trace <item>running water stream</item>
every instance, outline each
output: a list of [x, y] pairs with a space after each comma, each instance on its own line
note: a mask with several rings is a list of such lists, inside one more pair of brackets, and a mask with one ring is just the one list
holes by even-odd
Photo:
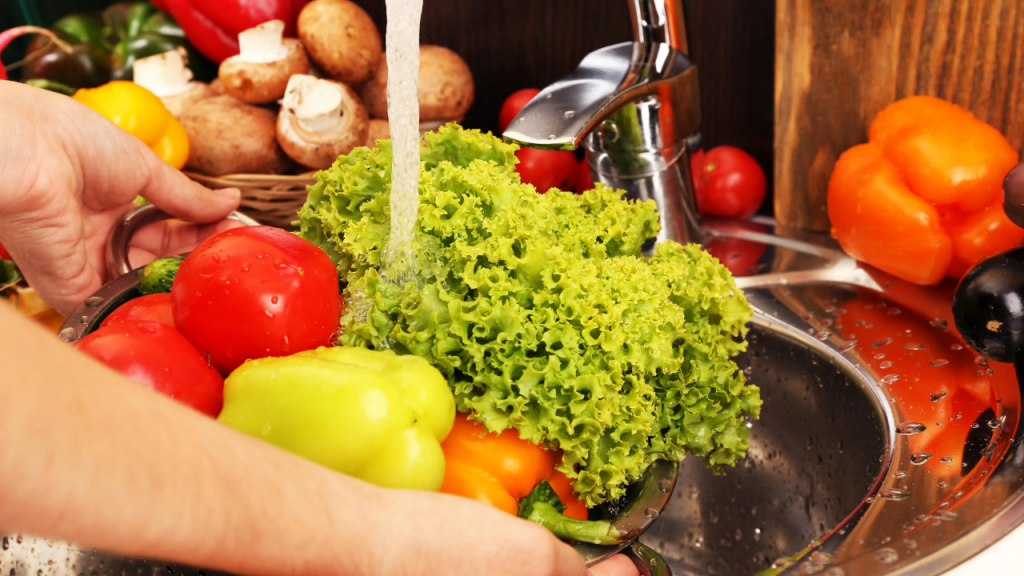
[[405, 279], [411, 278], [416, 266], [411, 245], [418, 209], [418, 181], [420, 169], [420, 140], [417, 84], [420, 59], [419, 42], [422, 0], [386, 0], [386, 56], [388, 68], [387, 94], [390, 129], [393, 152], [392, 167], [392, 183], [390, 199], [391, 221], [391, 233], [385, 250], [384, 275], [393, 283], [402, 284]]

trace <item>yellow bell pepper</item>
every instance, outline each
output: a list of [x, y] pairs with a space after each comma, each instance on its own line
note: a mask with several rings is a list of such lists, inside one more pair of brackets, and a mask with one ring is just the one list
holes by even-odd
[[98, 112], [132, 135], [140, 139], [162, 159], [175, 168], [180, 170], [185, 164], [189, 155], [189, 143], [187, 135], [183, 127], [156, 95], [139, 85], [129, 81], [113, 81], [96, 88], [83, 88], [75, 92], [73, 98]]

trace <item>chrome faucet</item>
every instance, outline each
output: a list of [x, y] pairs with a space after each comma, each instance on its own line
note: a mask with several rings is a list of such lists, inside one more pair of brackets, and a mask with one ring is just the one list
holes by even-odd
[[502, 135], [508, 140], [530, 148], [573, 150], [583, 144], [594, 181], [625, 190], [628, 198], [653, 199], [659, 208], [662, 227], [656, 241], [701, 242], [702, 238], [689, 169], [689, 150], [699, 138], [700, 107], [696, 66], [688, 55], [681, 0], [629, 0], [634, 41], [607, 47], [588, 54], [573, 73], [544, 89], [519, 112]]

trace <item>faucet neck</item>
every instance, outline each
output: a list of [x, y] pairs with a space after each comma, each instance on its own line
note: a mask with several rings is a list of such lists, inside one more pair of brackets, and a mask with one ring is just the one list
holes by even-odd
[[688, 43], [682, 6], [682, 0], [629, 0], [634, 42], [647, 43], [656, 42], [666, 44], [684, 53], [688, 53]]

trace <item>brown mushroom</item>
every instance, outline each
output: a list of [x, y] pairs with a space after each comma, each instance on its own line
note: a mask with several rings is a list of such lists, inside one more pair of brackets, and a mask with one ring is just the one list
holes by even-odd
[[[442, 46], [422, 45], [420, 49], [420, 66], [418, 78], [418, 95], [420, 111], [421, 132], [429, 131], [450, 121], [460, 121], [474, 101], [474, 87], [472, 75], [467, 64], [458, 54]], [[362, 89], [361, 95], [373, 118], [388, 118], [387, 107], [387, 87], [388, 69], [386, 59], [382, 58], [376, 74]]]
[[284, 94], [290, 77], [295, 74], [306, 74], [309, 69], [309, 62], [305, 51], [298, 39], [283, 38], [284, 24], [281, 20], [272, 20], [238, 34], [240, 53], [225, 60], [220, 64], [219, 77], [226, 93], [246, 103], [259, 104], [272, 102], [280, 99]]
[[360, 84], [370, 79], [381, 60], [382, 43], [379, 31], [369, 15], [358, 5], [347, 0], [314, 0], [303, 8], [298, 17], [298, 35], [313, 61], [324, 71], [333, 78], [350, 85]]
[[293, 164], [278, 145], [276, 137], [275, 116], [273, 112], [262, 108], [245, 104], [229, 96], [217, 96], [199, 102], [188, 109], [179, 120], [189, 136], [190, 152], [186, 167], [213, 176], [241, 173], [283, 173]]
[[366, 142], [364, 145], [371, 148], [377, 148], [377, 140], [390, 140], [390, 130], [389, 121], [385, 119], [376, 119], [369, 119], [369, 127]]
[[187, 67], [187, 52], [182, 46], [174, 50], [140, 59], [134, 63], [134, 82], [147, 89], [159, 97], [174, 116], [179, 117], [183, 112], [196, 103], [214, 95], [213, 90], [205, 83], [192, 81], [192, 72]]
[[294, 75], [289, 83], [277, 122], [277, 138], [281, 146], [290, 157], [301, 164], [318, 169], [330, 167], [338, 157], [365, 143], [369, 126], [369, 119], [364, 106], [354, 91], [346, 85], [334, 81], [318, 79], [308, 75]]

